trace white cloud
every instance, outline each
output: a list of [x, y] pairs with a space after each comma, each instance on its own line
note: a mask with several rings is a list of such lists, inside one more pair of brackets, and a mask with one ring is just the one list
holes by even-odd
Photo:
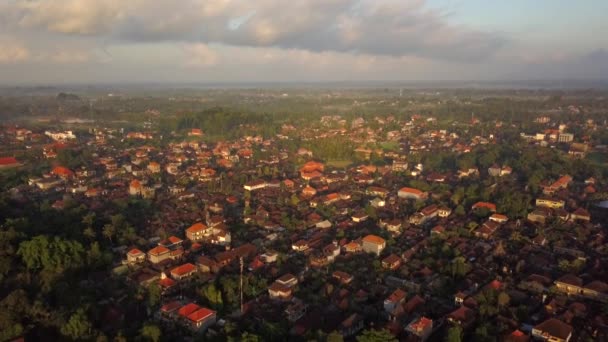
[[[408, 55], [435, 59], [467, 61], [484, 59], [490, 56], [507, 41], [502, 35], [450, 24], [441, 11], [429, 8], [425, 0], [254, 0], [182, 0], [178, 1], [160, 0], [15, 0], [1, 9], [11, 15], [4, 15], [23, 30], [39, 30], [62, 35], [92, 36], [115, 42], [158, 42], [167, 41], [242, 46], [275, 47], [319, 52], [330, 51], [377, 55], [403, 56]], [[238, 20], [240, 25], [230, 25]]]
[[24, 45], [17, 41], [13, 39], [9, 38], [4, 38], [0, 37], [0, 64], [11, 64], [23, 62], [27, 60], [31, 57], [31, 53]]
[[188, 66], [201, 67], [206, 67], [216, 65], [219, 61], [219, 55], [212, 49], [208, 45], [200, 43], [191, 44], [184, 47], [184, 51], [187, 59], [186, 63]]

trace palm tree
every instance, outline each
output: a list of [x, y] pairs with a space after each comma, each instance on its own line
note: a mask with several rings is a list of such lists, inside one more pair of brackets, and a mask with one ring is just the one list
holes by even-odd
[[114, 226], [110, 224], [105, 224], [107, 225], [104, 225], [102, 233], [104, 236], [104, 237], [108, 238], [111, 244], [113, 243], [112, 238], [114, 236], [115, 232], [115, 228]]

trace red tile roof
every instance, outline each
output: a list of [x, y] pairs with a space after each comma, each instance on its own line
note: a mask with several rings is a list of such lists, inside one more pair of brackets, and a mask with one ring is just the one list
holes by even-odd
[[472, 207], [472, 209], [482, 208], [486, 208], [490, 210], [491, 211], [496, 211], [496, 205], [492, 203], [486, 202], [476, 202]]
[[182, 304], [178, 301], [172, 301], [162, 306], [161, 309], [162, 312], [172, 312], [176, 310], [182, 306]]
[[366, 236], [361, 240], [364, 242], [373, 243], [371, 244], [381, 245], [385, 243], [385, 240], [379, 236], [373, 235], [372, 236], [371, 234]]
[[206, 308], [202, 308], [190, 314], [187, 318], [191, 321], [195, 322], [199, 322], [204, 320], [207, 318], [212, 316], [216, 312]]
[[0, 159], [0, 165], [4, 166], [8, 165], [12, 165], [19, 164], [19, 162], [13, 157], [3, 157], [1, 158]]
[[148, 253], [152, 255], [159, 255], [164, 254], [169, 252], [171, 251], [167, 248], [163, 246], [158, 246], [150, 250], [149, 251]]
[[399, 192], [404, 192], [413, 194], [419, 196], [423, 194], [424, 193], [420, 190], [413, 188], [408, 187], [404, 187], [400, 189]]
[[169, 288], [175, 285], [176, 283], [173, 279], [169, 278], [164, 278], [159, 280], [159, 285], [164, 288]]
[[196, 270], [196, 266], [190, 263], [186, 263], [186, 264], [181, 265], [171, 270], [171, 274], [173, 275], [180, 276], [190, 273]]
[[73, 172], [67, 168], [66, 167], [58, 166], [57, 166], [50, 172], [58, 176], [72, 176], [73, 174]]
[[128, 254], [132, 256], [136, 256], [138, 255], [145, 254], [142, 251], [136, 248], [131, 249], [128, 253]]
[[199, 222], [194, 224], [185, 230], [188, 232], [191, 233], [201, 232], [200, 231], [207, 229], [207, 226], [204, 224]]
[[198, 310], [202, 309], [201, 308], [200, 306], [194, 303], [190, 303], [184, 306], [179, 309], [178, 314], [183, 317], [186, 317]]
[[183, 240], [175, 236], [171, 236], [167, 239], [173, 244], [174, 244], [182, 242]]

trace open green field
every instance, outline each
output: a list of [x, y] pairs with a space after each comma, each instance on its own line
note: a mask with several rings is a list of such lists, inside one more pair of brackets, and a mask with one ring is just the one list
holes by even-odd
[[326, 162], [327, 167], [328, 166], [338, 168], [345, 168], [351, 164], [354, 163], [350, 160], [330, 160]]
[[600, 164], [608, 163], [608, 153], [602, 152], [592, 152], [587, 155], [587, 159]]

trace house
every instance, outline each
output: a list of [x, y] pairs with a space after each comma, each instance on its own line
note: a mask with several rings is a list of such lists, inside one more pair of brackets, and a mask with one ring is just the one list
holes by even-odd
[[489, 218], [491, 221], [502, 224], [507, 222], [508, 221], [508, 217], [507, 216], [502, 214], [494, 213]]
[[431, 229], [431, 235], [438, 236], [440, 236], [444, 234], [445, 232], [445, 227], [441, 226], [442, 225], [437, 225]]
[[400, 267], [402, 261], [400, 257], [395, 254], [392, 254], [382, 260], [382, 267], [389, 270], [394, 270]]
[[12, 157], [3, 157], [1, 158], [0, 159], [0, 169], [6, 169], [21, 166], [22, 164], [18, 162], [16, 158]]
[[366, 221], [369, 217], [365, 212], [359, 212], [361, 213], [357, 213], [351, 216], [351, 219], [354, 221], [352, 222], [357, 222], [357, 223]]
[[464, 293], [459, 291], [459, 292], [454, 295], [454, 301], [455, 305], [460, 306], [458, 305], [463, 305], [464, 302], [468, 296]]
[[394, 233], [398, 233], [401, 231], [402, 225], [401, 221], [397, 219], [394, 219], [387, 222], [386, 223], [386, 229], [390, 232]]
[[438, 216], [441, 218], [446, 218], [450, 216], [452, 212], [453, 211], [449, 208], [442, 206], [440, 206], [438, 210]]
[[146, 257], [146, 254], [140, 250], [136, 248], [132, 248], [127, 254], [127, 261], [129, 264], [133, 264], [138, 263], [145, 261]]
[[187, 263], [174, 268], [170, 271], [170, 273], [172, 278], [176, 280], [182, 280], [191, 276], [195, 274], [197, 270], [197, 269], [195, 265], [190, 263]]
[[369, 195], [373, 196], [377, 196], [384, 199], [388, 195], [389, 191], [387, 189], [380, 187], [375, 186], [371, 186], [366, 189], [366, 194]]
[[433, 320], [426, 318], [424, 316], [414, 320], [407, 325], [406, 331], [417, 337], [421, 341], [425, 341], [429, 337], [433, 330]]
[[171, 250], [163, 246], [160, 245], [148, 251], [148, 258], [150, 262], [154, 264], [159, 263], [171, 258]]
[[598, 300], [605, 303], [608, 302], [608, 284], [602, 281], [595, 280], [585, 285], [583, 289], [583, 297], [591, 299]]
[[185, 234], [188, 239], [192, 241], [198, 241], [204, 238], [204, 236], [208, 234], [208, 227], [204, 224], [199, 222], [194, 224], [185, 230]]
[[291, 322], [295, 322], [301, 318], [305, 315], [307, 311], [308, 305], [303, 302], [302, 300], [295, 298], [294, 298], [284, 311], [288, 320]]
[[341, 322], [337, 329], [338, 333], [345, 338], [353, 336], [359, 333], [364, 327], [364, 320], [362, 316], [356, 313], [351, 314], [351, 315]]
[[543, 194], [547, 195], [551, 195], [559, 190], [567, 188], [569, 184], [572, 180], [572, 177], [568, 175], [565, 175], [561, 177], [556, 181], [547, 187], [543, 187]]
[[424, 208], [419, 212], [416, 213], [409, 218], [409, 222], [412, 224], [417, 225], [424, 225], [425, 223], [438, 216], [438, 206], [434, 204], [428, 206]]
[[476, 237], [480, 237], [485, 239], [489, 239], [499, 227], [499, 224], [494, 221], [487, 220], [489, 221], [484, 222], [480, 227], [476, 229], [474, 233]]
[[590, 221], [591, 217], [590, 218], [590, 213], [586, 210], [582, 208], [577, 208], [570, 216], [571, 220], [576, 221], [578, 220], [583, 221]]
[[370, 235], [372, 234], [365, 236], [362, 240], [362, 250], [368, 253], [374, 253], [378, 256], [386, 246], [386, 241], [382, 238], [376, 235]]
[[171, 236], [166, 239], [162, 241], [159, 242], [159, 245], [163, 246], [172, 250], [174, 250], [177, 248], [181, 247], [183, 241], [182, 239], [175, 236]]
[[160, 165], [159, 163], [152, 161], [154, 162], [150, 162], [147, 167], [150, 172], [155, 173], [159, 173], [160, 171]]
[[562, 200], [551, 198], [546, 197], [536, 198], [536, 206], [540, 207], [553, 208], [551, 209], [563, 208], [565, 204], [566, 203]]
[[536, 209], [527, 215], [527, 219], [532, 222], [536, 222], [539, 223], [544, 224], [549, 217], [551, 217], [551, 212], [549, 208], [542, 207]]
[[559, 342], [567, 342], [571, 339], [572, 335], [573, 327], [559, 320], [554, 318], [551, 318], [535, 326], [532, 330], [532, 336], [536, 338], [544, 341]]
[[252, 191], [262, 189], [266, 187], [267, 186], [266, 181], [265, 181], [261, 179], [257, 179], [259, 180], [255, 180], [248, 182], [243, 186], [245, 190], [250, 191]]
[[525, 333], [518, 329], [516, 329], [508, 335], [504, 337], [504, 341], [507, 342], [527, 342], [530, 340], [530, 336], [526, 335]]
[[140, 181], [135, 179], [136, 180], [132, 180], [129, 185], [129, 194], [132, 196], [138, 196], [142, 194], [142, 185]]
[[484, 208], [490, 211], [491, 212], [496, 212], [496, 205], [492, 203], [486, 202], [478, 202], [474, 204], [473, 203], [472, 210], [484, 209], [482, 208]]
[[185, 316], [187, 323], [192, 330], [200, 331], [204, 331], [209, 327], [215, 324], [217, 319], [216, 312], [207, 308], [198, 307], [197, 309]]
[[421, 200], [427, 198], [427, 193], [417, 189], [406, 187], [404, 187], [398, 190], [398, 196], [399, 198]]
[[408, 167], [408, 162], [405, 160], [393, 160], [392, 165], [392, 170], [397, 172], [402, 171], [407, 171]]
[[494, 164], [488, 168], [488, 174], [493, 177], [498, 177], [500, 174], [501, 168], [496, 164]]
[[74, 176], [74, 172], [69, 169], [65, 167], [59, 166], [55, 166], [51, 172], [51, 174], [52, 174], [59, 177], [63, 179], [68, 179], [73, 177]]
[[277, 281], [275, 281], [269, 286], [268, 290], [269, 296], [272, 299], [283, 300], [290, 300], [292, 296], [292, 288], [288, 286], [282, 284]]
[[346, 244], [342, 247], [345, 253], [354, 253], [358, 252], [362, 250], [362, 245], [359, 243], [355, 241], [352, 241]]
[[447, 320], [451, 323], [466, 327], [470, 326], [474, 321], [475, 319], [475, 312], [467, 307], [465, 306], [461, 306], [447, 315]]
[[404, 303], [407, 296], [407, 293], [401, 289], [397, 289], [391, 293], [391, 295], [385, 299], [383, 303], [385, 312], [390, 313], [398, 306]]
[[165, 294], [173, 290], [177, 284], [176, 281], [168, 277], [165, 273], [166, 272], [161, 272], [160, 275], [160, 279], [158, 280], [158, 284], [160, 287], [163, 293]]
[[346, 285], [350, 283], [351, 283], [354, 278], [353, 276], [345, 272], [341, 271], [335, 271], [332, 273], [332, 277], [337, 280], [340, 284]]
[[295, 251], [301, 252], [305, 251], [309, 248], [308, 241], [301, 239], [303, 240], [299, 240], [292, 244], [292, 249]]
[[290, 287], [290, 288], [296, 286], [298, 283], [298, 279], [293, 275], [289, 273], [287, 273], [276, 280], [276, 282], [277, 282], [283, 285]]

